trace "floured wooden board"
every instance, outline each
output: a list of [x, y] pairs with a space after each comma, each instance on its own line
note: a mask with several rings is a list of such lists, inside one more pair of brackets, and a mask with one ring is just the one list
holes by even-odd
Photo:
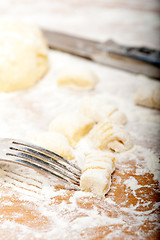
[[55, 189], [51, 186], [44, 186], [43, 178], [39, 176], [43, 182], [31, 179], [32, 184], [26, 184], [28, 178], [23, 176], [18, 171], [12, 171], [7, 167], [2, 167], [6, 184], [1, 185], [1, 196], [0, 200], [1, 206], [0, 212], [1, 220], [1, 228], [0, 235], [1, 239], [78, 239], [153, 239], [158, 239], [158, 208], [157, 204], [158, 198], [158, 184], [153, 181], [153, 175], [148, 173], [142, 175], [136, 173], [137, 169], [141, 172], [142, 167], [135, 168], [135, 160], [131, 160], [122, 165], [114, 174], [112, 180], [113, 182], [111, 190], [105, 199], [101, 200], [84, 193]]
[[[95, 97], [100, 95], [116, 105], [121, 111], [125, 113], [128, 119], [126, 126], [132, 137], [134, 146], [131, 150], [123, 153], [117, 154], [118, 161], [116, 165], [116, 169], [112, 176], [112, 184], [109, 192], [104, 199], [98, 199], [91, 194], [79, 191], [72, 191], [59, 187], [51, 176], [46, 176], [31, 169], [15, 165], [0, 163], [0, 239], [56, 239], [54, 240], [82, 239], [158, 239], [159, 231], [158, 215], [159, 207], [158, 199], [159, 197], [158, 187], [159, 167], [159, 127], [160, 119], [158, 110], [140, 107], [135, 105], [133, 100], [134, 94], [138, 86], [153, 81], [141, 76], [135, 76], [131, 74], [101, 66], [84, 60], [54, 51], [50, 51], [50, 61], [52, 67], [46, 77], [33, 88], [26, 91], [6, 94], [0, 93], [0, 133], [1, 137], [5, 137], [18, 138], [28, 140], [34, 135], [47, 130], [50, 122], [55, 116], [66, 110], [74, 111], [78, 109], [80, 103], [83, 97], [90, 96]], [[74, 63], [83, 64], [95, 71], [100, 79], [94, 90], [79, 90], [57, 87], [56, 80], [63, 66]], [[78, 163], [82, 168], [84, 158], [85, 146], [82, 142], [74, 151]]]
[[[108, 239], [133, 239], [158, 239], [158, 221], [157, 216], [158, 210], [156, 201], [158, 201], [158, 193], [157, 195], [158, 185], [153, 180], [153, 176], [147, 173], [143, 175], [136, 174], [135, 163], [134, 159], [129, 162], [122, 165], [121, 170], [117, 170], [112, 179], [113, 182], [111, 190], [105, 199], [101, 200], [94, 198], [88, 194], [77, 192], [55, 189], [50, 186], [48, 188], [38, 181], [34, 180], [34, 184], [23, 184], [28, 181], [28, 177], [22, 177], [17, 170], [14, 174], [8, 169], [3, 166], [4, 174], [4, 178], [8, 182], [1, 187], [1, 196], [0, 200], [1, 204], [0, 214], [1, 218], [1, 239], [33, 239], [59, 239], [99, 239], [105, 237]], [[21, 182], [15, 187], [16, 183], [16, 179]], [[138, 166], [139, 171], [142, 168]]]

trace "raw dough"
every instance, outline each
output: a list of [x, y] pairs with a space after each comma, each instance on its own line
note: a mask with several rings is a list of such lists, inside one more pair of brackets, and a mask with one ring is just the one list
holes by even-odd
[[75, 65], [71, 64], [71, 66], [66, 67], [61, 73], [57, 80], [57, 84], [60, 86], [67, 86], [83, 88], [91, 89], [94, 88], [94, 87], [98, 80], [98, 78], [94, 72], [89, 69], [88, 69], [85, 67]]
[[59, 155], [65, 158], [70, 160], [74, 158], [73, 151], [66, 137], [63, 135], [59, 133], [53, 132], [44, 132], [32, 138], [31, 140], [33, 143], [38, 145], [49, 150], [54, 152]]
[[54, 119], [51, 123], [49, 127], [49, 131], [54, 131], [62, 133], [65, 137], [66, 136], [70, 144], [73, 146], [84, 136], [90, 131], [94, 124], [94, 122], [88, 118], [83, 115], [79, 113], [72, 113], [68, 112], [70, 113], [65, 113], [60, 115]]
[[134, 99], [135, 103], [142, 106], [153, 108], [160, 109], [160, 83], [158, 82], [153, 82], [151, 83], [146, 85], [139, 88], [136, 93]]
[[95, 151], [88, 155], [87, 154], [86, 161], [81, 177], [80, 184], [81, 190], [91, 192], [100, 197], [102, 197], [109, 191], [111, 183], [111, 175], [112, 173], [115, 169], [115, 158], [112, 154], [101, 152], [103, 151]]
[[17, 22], [2, 21], [0, 24], [0, 91], [8, 92], [18, 90], [26, 89], [34, 85], [47, 71], [49, 67], [49, 63], [47, 53], [48, 51], [46, 43], [41, 31], [37, 27], [23, 23]]
[[99, 123], [93, 128], [89, 134], [89, 138], [90, 138], [94, 146], [102, 150], [111, 150], [117, 152], [121, 152], [129, 150], [133, 145], [130, 134], [125, 130], [125, 128], [119, 125], [117, 125], [107, 120], [106, 120]]
[[125, 124], [127, 120], [126, 115], [118, 110], [118, 108], [108, 102], [105, 98], [91, 97], [87, 97], [83, 99], [83, 100], [80, 107], [80, 111], [86, 116], [90, 118], [96, 122], [97, 124], [100, 120], [101, 121], [108, 118], [111, 121], [118, 124]]

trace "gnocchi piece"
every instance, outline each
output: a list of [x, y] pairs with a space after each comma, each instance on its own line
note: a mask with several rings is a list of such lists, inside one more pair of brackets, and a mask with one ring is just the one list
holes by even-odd
[[109, 191], [111, 183], [111, 175], [115, 169], [115, 158], [113, 154], [105, 153], [101, 151], [96, 151], [86, 156], [86, 160], [80, 181], [80, 186], [82, 191], [86, 191], [91, 192], [98, 196], [98, 197], [102, 197]]
[[49, 126], [49, 131], [55, 131], [60, 133], [64, 135], [68, 139], [69, 143], [73, 146], [75, 146], [78, 141], [90, 131], [94, 124], [94, 122], [88, 118], [83, 115], [79, 113], [65, 113], [61, 115], [60, 115], [53, 120]]
[[31, 141], [35, 144], [36, 144], [49, 150], [54, 152], [59, 155], [69, 160], [73, 159], [74, 157], [73, 150], [70, 145], [66, 137], [63, 135], [59, 133], [55, 132], [44, 132], [40, 134], [34, 137], [33, 137]]
[[86, 116], [90, 118], [97, 123], [107, 118], [111, 121], [118, 124], [125, 124], [127, 120], [126, 115], [118, 110], [118, 108], [111, 104], [103, 98], [85, 97], [87, 98], [84, 98], [80, 106], [80, 111]]
[[134, 99], [135, 103], [138, 105], [144, 106], [146, 107], [160, 109], [160, 84], [158, 83], [153, 83], [153, 82], [145, 86], [140, 87], [135, 94]]
[[89, 134], [89, 137], [92, 141], [95, 147], [99, 148], [101, 150], [111, 150], [117, 152], [121, 152], [129, 150], [133, 145], [130, 134], [125, 130], [125, 128], [119, 125], [117, 125], [107, 120], [106, 122], [106, 120], [97, 124], [92, 130]]
[[97, 82], [98, 82], [98, 78], [94, 72], [88, 69], [81, 66], [80, 67], [75, 65], [76, 66], [73, 65], [69, 66], [61, 72], [61, 73], [57, 80], [57, 84], [60, 86], [72, 86], [82, 88], [93, 89]]

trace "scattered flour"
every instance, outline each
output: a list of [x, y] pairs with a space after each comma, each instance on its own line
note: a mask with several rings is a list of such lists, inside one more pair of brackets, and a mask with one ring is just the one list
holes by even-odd
[[[121, 162], [129, 161], [127, 160], [130, 159], [135, 160], [137, 165], [136, 174], [138, 175], [142, 175], [148, 172], [152, 173], [153, 175], [154, 180], [159, 181], [160, 179], [160, 160], [156, 154], [151, 150], [147, 148], [143, 147], [139, 145], [135, 145], [130, 151], [122, 153], [118, 155], [118, 164], [121, 164]], [[143, 168], [138, 168], [138, 164], [143, 164]], [[142, 160], [140, 161], [139, 162], [139, 157]]]
[[[146, 132], [148, 128], [148, 122], [143, 120], [143, 114], [147, 110], [142, 108], [140, 112], [136, 112], [137, 108], [132, 101], [128, 102], [128, 90], [132, 96], [132, 88], [130, 88], [135, 80], [132, 76], [123, 88], [124, 93], [116, 90], [119, 88], [118, 80], [119, 76], [126, 78], [125, 74], [120, 71], [112, 71], [108, 69], [86, 61], [86, 64], [95, 68], [97, 72], [101, 70], [104, 76], [112, 73], [113, 82], [107, 82], [105, 77], [102, 77], [100, 83], [94, 91], [81, 92], [77, 92], [70, 90], [58, 89], [56, 82], [57, 69], [60, 69], [60, 64], [64, 64], [69, 61], [82, 61], [74, 57], [54, 51], [50, 53], [50, 59], [54, 66], [50, 71], [46, 77], [33, 88], [28, 91], [5, 94], [0, 94], [0, 109], [1, 113], [0, 124], [0, 133], [1, 137], [5, 137], [20, 138], [26, 140], [30, 139], [32, 134], [38, 133], [43, 130], [47, 130], [49, 122], [58, 114], [62, 112], [67, 108], [73, 111], [77, 109], [82, 98], [89, 95], [99, 95], [102, 91], [102, 95], [112, 101], [127, 115], [128, 121], [127, 127], [133, 138], [135, 147], [128, 152], [122, 153], [117, 155], [118, 159], [116, 171], [112, 180], [112, 187], [106, 198], [101, 200], [94, 198], [92, 194], [79, 191], [74, 192], [64, 189], [55, 189], [55, 181], [52, 177], [43, 175], [31, 169], [11, 164], [0, 164], [0, 184], [5, 187], [11, 189], [10, 192], [0, 191], [0, 198], [8, 197], [13, 200], [15, 192], [22, 206], [26, 208], [30, 206], [33, 212], [36, 211], [39, 217], [47, 218], [48, 223], [40, 229], [33, 228], [19, 223], [19, 219], [21, 219], [21, 213], [16, 213], [12, 221], [4, 220], [2, 215], [0, 215], [0, 231], [4, 231], [4, 237], [6, 229], [17, 232], [17, 239], [25, 240], [30, 239], [34, 236], [35, 239], [44, 239], [67, 240], [71, 238], [75, 240], [79, 240], [83, 235], [83, 239], [90, 239], [87, 232], [95, 229], [108, 226], [111, 233], [107, 233], [107, 239], [112, 239], [117, 236], [121, 235], [124, 240], [128, 238], [122, 233], [127, 229], [135, 229], [134, 236], [138, 239], [145, 239], [146, 235], [141, 229], [143, 224], [147, 221], [151, 221], [157, 217], [154, 212], [158, 207], [157, 203], [153, 203], [152, 210], [148, 210], [151, 204], [149, 199], [144, 201], [142, 196], [137, 194], [137, 191], [143, 191], [144, 186], [135, 178], [141, 175], [145, 176], [146, 173], [152, 173], [155, 180], [158, 180], [159, 174], [158, 170], [159, 164], [157, 154], [157, 143], [159, 122], [154, 120], [157, 116], [157, 111], [148, 109], [148, 114], [152, 115], [153, 127], [151, 132], [149, 132], [150, 139], [156, 139], [156, 141], [146, 141]], [[82, 168], [84, 161], [84, 153], [90, 149], [87, 138], [84, 138], [78, 145], [74, 152], [78, 164]], [[122, 185], [126, 186], [126, 190], [122, 195], [126, 197], [119, 203], [117, 202], [116, 189]], [[135, 204], [125, 205], [128, 204], [129, 190], [136, 200]], [[13, 201], [3, 201], [3, 207], [12, 207]], [[132, 161], [136, 167], [135, 176], [129, 176], [133, 169]], [[158, 224], [156, 220], [154, 222], [153, 232], [158, 228]], [[150, 186], [146, 183], [145, 188], [150, 190]], [[125, 180], [121, 177], [128, 175]], [[153, 231], [149, 230], [148, 236]], [[121, 176], [115, 175], [121, 172]], [[13, 239], [13, 235], [10, 235], [10, 239]], [[60, 202], [57, 205], [57, 198]], [[141, 206], [142, 211], [138, 211]]]
[[141, 186], [140, 184], [139, 186], [137, 180], [133, 177], [131, 177], [124, 182], [125, 183], [128, 188], [129, 186], [131, 190], [136, 190], [142, 187]]
[[[0, 207], [0, 231], [3, 235], [3, 239], [15, 239], [15, 233], [18, 240], [38, 239], [73, 240], [85, 239], [89, 240], [95, 237], [87, 232], [93, 231], [97, 238], [112, 239], [118, 239], [120, 235], [122, 239], [146, 239], [158, 229], [157, 210], [159, 206], [154, 200], [153, 195], [157, 188], [156, 182], [149, 186], [146, 174], [151, 173], [155, 181], [159, 179], [159, 161], [158, 156], [160, 155], [158, 143], [160, 139], [159, 129], [159, 111], [135, 106], [133, 100], [134, 94], [139, 85], [151, 82], [148, 78], [134, 75], [106, 67], [62, 53], [55, 51], [50, 51], [50, 62], [52, 67], [44, 79], [31, 89], [27, 91], [16, 92], [8, 94], [0, 92], [0, 137], [18, 138], [28, 140], [31, 136], [47, 130], [49, 122], [57, 115], [67, 109], [73, 111], [77, 109], [83, 97], [101, 95], [113, 102], [121, 111], [126, 113], [128, 122], [126, 127], [131, 134], [135, 145], [132, 150], [118, 155], [117, 168], [113, 177], [111, 190], [103, 200], [94, 198], [92, 194], [79, 191], [69, 191], [65, 189], [57, 189], [53, 178], [42, 175], [34, 170], [12, 164], [0, 164], [0, 199], [3, 204]], [[145, 12], [117, 9], [109, 9], [108, 13], [100, 16], [104, 20], [111, 24], [107, 35], [99, 31], [99, 22], [95, 21], [97, 29], [96, 36], [101, 40], [112, 37], [124, 43], [152, 43], [152, 39], [148, 36], [147, 28], [140, 41], [137, 41], [137, 35], [128, 31], [136, 20], [137, 30], [139, 34], [143, 25], [156, 27], [157, 18]], [[68, 62], [72, 63], [85, 64], [96, 72], [100, 80], [94, 91], [78, 91], [59, 89], [56, 84], [56, 80], [60, 71]], [[44, 21], [47, 16], [39, 14], [39, 10], [50, 12], [63, 8], [61, 1], [55, 3], [54, 8], [46, 7], [46, 1], [40, 1], [39, 5], [33, 2], [33, 7], [37, 9], [34, 21], [42, 26], [50, 26], [62, 30], [66, 30], [66, 13], [67, 15], [67, 22], [71, 27], [71, 32], [77, 32], [76, 24], [73, 24], [73, 15], [66, 5], [63, 19], [56, 15], [56, 20], [51, 17]], [[13, 212], [12, 220], [7, 220], [1, 211], [14, 205], [15, 193], [20, 203], [20, 208], [24, 207], [27, 213], [37, 214], [37, 221], [44, 218], [41, 228], [32, 227], [34, 220], [28, 225], [19, 222], [27, 215], [21, 216], [21, 212]], [[76, 159], [80, 167], [84, 165], [84, 152], [88, 150], [87, 139], [83, 139], [75, 150]], [[79, 24], [84, 16], [88, 19], [88, 8], [77, 0], [75, 4], [80, 7], [80, 12], [73, 11], [75, 22]], [[89, 30], [82, 25], [79, 33], [87, 37], [95, 37], [95, 27]], [[88, 24], [93, 25], [92, 21], [97, 13], [97, 7], [93, 7], [90, 11], [91, 20]], [[24, 14], [23, 20], [33, 21], [29, 13], [28, 5], [24, 5], [28, 17]], [[11, 15], [16, 16], [18, 11], [23, 15], [21, 11], [22, 5], [17, 5]], [[11, 1], [2, 1], [1, 6], [5, 11]], [[120, 19], [123, 20], [125, 36], [121, 34]], [[104, 14], [106, 1], [101, 1], [101, 8]], [[96, 235], [100, 227], [104, 227], [102, 235]], [[146, 183], [142, 184], [137, 178], [143, 176]], [[146, 223], [150, 222], [150, 230], [144, 230]], [[158, 38], [154, 38], [154, 44], [158, 44]], [[130, 195], [135, 201], [130, 204]], [[11, 189], [9, 191], [4, 191], [2, 187]], [[149, 191], [150, 195], [145, 194], [144, 189]], [[136, 166], [135, 172], [133, 174], [133, 166]], [[117, 195], [117, 187], [121, 194]], [[125, 13], [129, 18], [123, 18]], [[149, 32], [150, 37], [155, 35]], [[7, 16], [12, 13], [8, 11]], [[136, 15], [140, 16], [139, 21]], [[109, 232], [105, 231], [107, 227]]]

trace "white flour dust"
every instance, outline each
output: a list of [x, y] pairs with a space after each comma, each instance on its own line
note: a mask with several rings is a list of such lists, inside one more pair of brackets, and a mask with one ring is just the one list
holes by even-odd
[[[61, 189], [56, 189], [54, 178], [42, 175], [34, 170], [27, 168], [10, 164], [0, 164], [0, 184], [5, 188], [9, 188], [10, 192], [3, 190], [0, 191], [0, 198], [8, 197], [9, 201], [3, 201], [3, 207], [12, 207], [15, 194], [21, 203], [21, 207], [28, 209], [30, 207], [36, 213], [39, 218], [44, 218], [43, 228], [33, 228], [32, 226], [21, 223], [22, 212], [13, 213], [12, 220], [4, 220], [2, 215], [0, 215], [0, 230], [4, 232], [4, 240], [7, 229], [17, 233], [17, 239], [37, 239], [81, 239], [93, 239], [86, 233], [91, 229], [108, 226], [109, 231], [106, 240], [120, 235], [127, 239], [124, 233], [129, 228], [133, 230], [135, 239], [143, 239], [158, 228], [157, 215], [158, 203], [153, 203], [152, 210], [148, 210], [152, 203], [147, 197], [143, 200], [142, 194], [137, 192], [145, 188], [150, 190], [155, 189], [159, 174], [158, 168], [159, 166], [157, 141], [159, 141], [159, 124], [158, 111], [135, 106], [133, 100], [134, 93], [139, 84], [136, 77], [117, 70], [113, 70], [84, 60], [54, 51], [50, 51], [50, 60], [53, 67], [49, 72], [44, 79], [39, 82], [35, 87], [27, 91], [10, 93], [8, 94], [0, 93], [0, 136], [30, 140], [32, 136], [47, 130], [50, 122], [55, 116], [62, 112], [67, 110], [76, 111], [83, 97], [88, 96], [96, 96], [100, 94], [116, 104], [120, 110], [127, 114], [128, 122], [126, 127], [131, 134], [134, 142], [134, 147], [131, 151], [118, 155], [117, 168], [112, 180], [111, 190], [105, 199], [96, 199], [91, 193], [77, 192]], [[73, 61], [80, 64], [84, 64], [94, 70], [100, 79], [95, 89], [91, 91], [78, 91], [62, 88], [58, 88], [56, 84], [56, 78], [63, 67], [67, 64]], [[74, 149], [78, 164], [82, 167], [84, 159], [83, 152], [88, 147], [84, 141], [75, 151]], [[140, 183], [137, 176], [148, 174], [149, 173], [153, 174], [153, 178], [155, 182], [152, 186], [148, 183]], [[147, 221], [155, 221], [154, 228], [147, 233], [141, 231], [141, 227]], [[123, 185], [125, 190], [123, 200], [116, 198], [116, 187]], [[128, 205], [128, 191], [135, 198], [135, 204]], [[135, 174], [123, 180], [123, 176], [131, 174], [133, 165], [130, 164], [133, 163], [136, 168]], [[146, 84], [149, 80], [144, 77], [139, 77], [142, 83]], [[14, 238], [11, 232], [10, 239]], [[134, 239], [130, 235], [129, 239]], [[145, 137], [149, 135], [149, 139]], [[116, 230], [112, 229], [116, 226]]]

